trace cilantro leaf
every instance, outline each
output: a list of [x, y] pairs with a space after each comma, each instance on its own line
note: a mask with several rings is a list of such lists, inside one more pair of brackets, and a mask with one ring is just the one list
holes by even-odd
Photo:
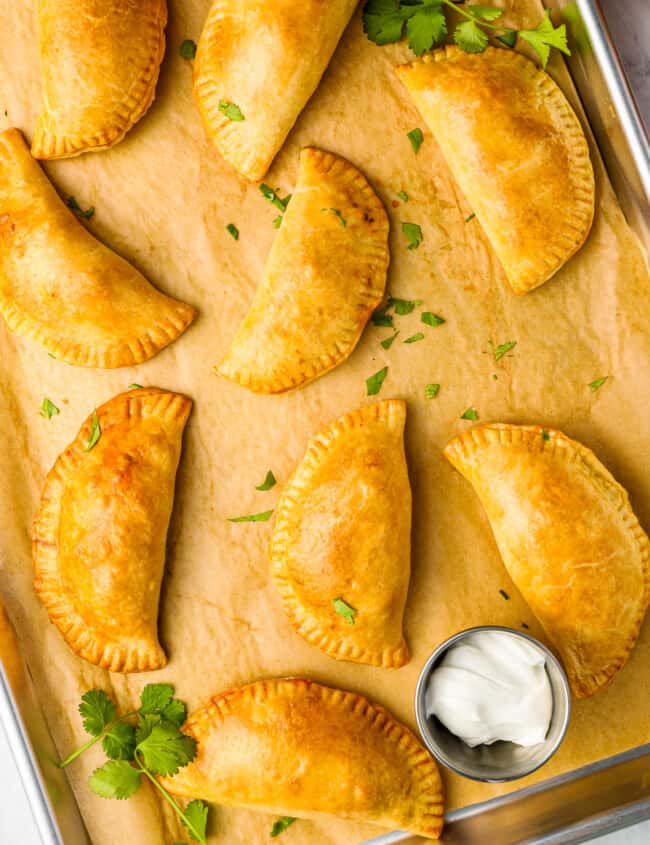
[[94, 207], [90, 207], [85, 210], [82, 209], [74, 196], [68, 196], [65, 201], [67, 206], [72, 210], [80, 217], [88, 220], [93, 217], [95, 211]]
[[369, 39], [380, 46], [401, 40], [404, 24], [404, 19], [397, 0], [368, 0], [363, 11], [363, 29]]
[[386, 350], [388, 350], [400, 332], [396, 330], [393, 335], [388, 337], [381, 341], [380, 345]]
[[425, 337], [424, 333], [419, 332], [407, 338], [402, 342], [409, 344], [417, 342], [421, 340]]
[[284, 199], [280, 198], [277, 192], [264, 183], [259, 186], [261, 192], [264, 197], [268, 201], [282, 212], [286, 211], [286, 208], [291, 198], [291, 194], [287, 195]]
[[205, 841], [206, 830], [207, 826], [208, 806], [201, 800], [195, 799], [188, 804], [184, 811], [184, 815], [191, 825], [187, 825], [191, 837], [196, 841]]
[[480, 53], [484, 51], [488, 45], [488, 37], [485, 32], [481, 29], [474, 20], [468, 20], [458, 25], [454, 32], [454, 42], [464, 51], [470, 53]]
[[503, 13], [503, 9], [490, 6], [474, 5], [466, 6], [465, 11], [473, 17], [486, 21], [491, 22], [501, 17]]
[[163, 719], [179, 727], [185, 722], [186, 716], [186, 707], [184, 703], [177, 699], [173, 699], [164, 709], [161, 715]]
[[516, 30], [512, 30], [500, 35], [496, 36], [497, 40], [501, 42], [505, 46], [509, 48], [513, 48], [516, 43], [518, 34]]
[[50, 399], [46, 397], [43, 400], [42, 405], [40, 410], [40, 414], [47, 419], [51, 419], [53, 416], [57, 415], [61, 412], [58, 407], [52, 403]]
[[385, 304], [376, 309], [371, 316], [371, 320], [374, 326], [383, 327], [393, 327], [393, 316], [387, 313], [392, 306], [390, 300]]
[[351, 625], [355, 624], [355, 617], [358, 611], [345, 602], [342, 598], [339, 597], [334, 599], [333, 603], [335, 612], [343, 617]]
[[375, 395], [379, 393], [388, 372], [388, 367], [386, 366], [366, 379], [367, 396]]
[[420, 128], [415, 128], [408, 132], [407, 135], [413, 149], [414, 153], [418, 154], [417, 153], [424, 139], [423, 133]]
[[141, 716], [156, 714], [160, 715], [172, 700], [174, 688], [171, 684], [163, 683], [158, 684], [148, 684], [143, 688], [140, 698], [140, 707], [138, 711]]
[[123, 800], [132, 796], [140, 788], [140, 772], [124, 760], [112, 760], [107, 762], [101, 767], [95, 770], [89, 780], [90, 789], [96, 794], [104, 798], [111, 798]]
[[409, 198], [407, 193], [405, 191], [401, 190], [402, 191], [397, 192], [397, 196], [404, 202], [408, 202]]
[[571, 55], [567, 42], [566, 25], [562, 24], [556, 28], [553, 25], [549, 11], [547, 8], [543, 19], [536, 28], [529, 30], [519, 30], [519, 36], [533, 47], [540, 57], [543, 69], [547, 65], [550, 54], [550, 50], [553, 46], [566, 55]]
[[446, 19], [440, 5], [427, 4], [418, 8], [408, 19], [406, 28], [409, 46], [418, 57], [442, 42], [447, 32]]
[[278, 215], [272, 222], [272, 224], [275, 228], [279, 228], [281, 226], [283, 217], [282, 215]]
[[478, 414], [476, 410], [472, 407], [470, 407], [461, 415], [461, 419], [474, 421], [478, 420]]
[[609, 376], [603, 376], [588, 384], [590, 391], [595, 392], [601, 388], [607, 380], [608, 380]]
[[343, 227], [347, 227], [347, 221], [342, 215], [339, 209], [333, 208], [321, 208], [321, 212], [332, 212], [338, 219]]
[[231, 236], [232, 236], [235, 241], [239, 240], [239, 231], [237, 227], [232, 223], [226, 224], [226, 229]]
[[165, 721], [153, 722], [151, 716], [144, 716], [137, 732], [138, 743], [135, 750], [136, 756], [141, 756], [146, 768], [158, 775], [169, 776], [174, 774], [193, 759], [196, 754], [196, 742], [192, 737], [182, 734], [176, 726]]
[[516, 341], [509, 341], [499, 345], [494, 349], [494, 360], [498, 362], [502, 357], [516, 347], [517, 343]]
[[239, 106], [235, 103], [223, 100], [220, 100], [218, 107], [219, 111], [223, 114], [230, 120], [234, 122], [240, 122], [246, 119], [245, 118]]
[[132, 383], [128, 385], [128, 388], [129, 390], [134, 389], [143, 389], [143, 386], [140, 384], [136, 383]]
[[292, 824], [296, 821], [295, 817], [288, 816], [284, 816], [274, 822], [270, 834], [270, 838], [275, 838], [283, 832]]
[[436, 383], [431, 383], [426, 385], [424, 391], [426, 399], [430, 399], [435, 398], [438, 394], [440, 390], [440, 384]]
[[85, 447], [85, 451], [89, 451], [92, 450], [99, 440], [101, 436], [102, 432], [97, 413], [97, 410], [95, 409], [92, 416], [91, 422], [91, 426], [87, 443]]
[[179, 50], [181, 57], [187, 60], [191, 60], [195, 58], [197, 49], [197, 45], [193, 40], [189, 39], [185, 39], [181, 44]]
[[116, 712], [115, 705], [103, 690], [97, 689], [91, 689], [83, 695], [78, 709], [83, 721], [83, 726], [85, 731], [95, 737], [99, 736], [107, 725], [113, 721], [116, 717]]
[[407, 222], [402, 222], [402, 230], [407, 240], [407, 245], [408, 249], [417, 249], [423, 240], [423, 236], [421, 228], [418, 224]]
[[446, 323], [446, 320], [438, 315], [432, 312], [422, 312], [421, 317], [421, 322], [431, 327], [436, 327]]
[[252, 522], [263, 522], [268, 521], [273, 513], [273, 509], [255, 514], [246, 515], [232, 518], [228, 518], [228, 521], [235, 523]]
[[277, 482], [275, 477], [272, 471], [268, 469], [268, 471], [263, 482], [254, 489], [261, 491], [267, 491], [271, 489], [275, 486]]
[[102, 746], [107, 756], [112, 759], [132, 760], [136, 743], [135, 738], [135, 728], [127, 723], [117, 721], [103, 739]]
[[404, 316], [409, 314], [418, 306], [423, 304], [423, 300], [418, 299], [414, 300], [409, 300], [391, 297], [389, 297], [388, 303], [388, 307], [393, 307], [397, 315]]

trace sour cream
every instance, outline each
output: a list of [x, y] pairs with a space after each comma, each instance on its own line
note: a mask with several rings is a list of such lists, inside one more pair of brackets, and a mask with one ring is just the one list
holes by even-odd
[[426, 715], [434, 715], [453, 733], [471, 747], [505, 740], [527, 747], [543, 742], [548, 731], [552, 713], [552, 692], [543, 654], [526, 640], [500, 631], [481, 631], [467, 636], [449, 649], [430, 677], [426, 691]]

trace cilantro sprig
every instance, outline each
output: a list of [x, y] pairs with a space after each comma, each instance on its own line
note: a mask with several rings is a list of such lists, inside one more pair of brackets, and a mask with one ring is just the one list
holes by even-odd
[[566, 25], [554, 26], [547, 9], [541, 22], [533, 29], [518, 31], [498, 23], [503, 13], [503, 9], [485, 5], [470, 5], [460, 4], [454, 0], [367, 0], [363, 12], [363, 22], [364, 30], [370, 40], [379, 45], [383, 45], [401, 40], [405, 31], [409, 46], [418, 57], [442, 44], [450, 31], [446, 11], [452, 8], [463, 20], [455, 24], [453, 30], [453, 40], [464, 52], [481, 53], [487, 48], [490, 33], [505, 47], [514, 48], [518, 37], [527, 42], [538, 54], [543, 67], [547, 65], [551, 49], [555, 48], [568, 55], [570, 51], [567, 44]]
[[173, 697], [174, 689], [171, 684], [149, 684], [142, 690], [139, 708], [118, 716], [114, 703], [102, 689], [92, 689], [83, 694], [79, 708], [85, 730], [92, 738], [59, 763], [60, 769], [68, 766], [90, 747], [100, 742], [108, 760], [93, 772], [89, 780], [90, 789], [100, 797], [126, 800], [139, 790], [144, 776], [174, 810], [188, 830], [192, 839], [206, 845], [207, 806], [202, 800], [193, 800], [183, 810], [158, 780], [156, 776], [170, 776], [193, 760], [196, 754], [196, 741], [179, 730], [186, 717], [185, 704]]

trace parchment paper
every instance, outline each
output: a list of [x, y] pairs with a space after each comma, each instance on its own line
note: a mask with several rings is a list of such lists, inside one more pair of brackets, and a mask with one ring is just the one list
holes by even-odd
[[[649, 279], [644, 258], [618, 207], [596, 151], [597, 214], [588, 243], [552, 282], [520, 299], [512, 293], [480, 227], [456, 187], [433, 139], [391, 70], [410, 55], [403, 45], [379, 48], [365, 40], [358, 13], [348, 29], [319, 88], [298, 121], [266, 181], [289, 193], [296, 178], [300, 147], [313, 144], [346, 156], [364, 171], [390, 210], [392, 260], [388, 286], [393, 295], [419, 299], [448, 322], [432, 330], [419, 323], [419, 310], [397, 320], [401, 335], [387, 352], [378, 344], [391, 330], [369, 327], [349, 361], [302, 390], [279, 397], [259, 397], [212, 374], [253, 297], [275, 231], [271, 223], [277, 213], [254, 186], [241, 181], [208, 145], [191, 99], [191, 65], [177, 54], [182, 39], [198, 38], [209, 0], [175, 0], [170, 5], [167, 52], [153, 109], [118, 147], [45, 167], [63, 195], [73, 194], [82, 207], [96, 206], [90, 230], [135, 264], [160, 288], [197, 306], [201, 315], [190, 330], [149, 364], [117, 371], [92, 371], [53, 361], [39, 346], [11, 335], [0, 320], [0, 593], [17, 628], [61, 755], [85, 739], [76, 710], [81, 692], [96, 684], [111, 690], [125, 709], [147, 681], [171, 681], [192, 710], [213, 693], [266, 676], [298, 674], [369, 695], [414, 727], [412, 698], [418, 670], [438, 642], [462, 628], [477, 624], [529, 625], [532, 634], [545, 638], [502, 567], [487, 521], [471, 488], [443, 459], [440, 448], [468, 423], [458, 418], [471, 405], [482, 419], [555, 425], [593, 448], [629, 492], [641, 523], [650, 528]], [[111, 675], [72, 656], [33, 594], [29, 531], [44, 475], [93, 408], [135, 381], [186, 392], [195, 399], [180, 466], [160, 613], [161, 637], [171, 660], [162, 672], [134, 676]], [[304, 643], [290, 628], [269, 579], [266, 549], [272, 523], [232, 524], [226, 518], [274, 507], [279, 491], [255, 492], [270, 467], [282, 483], [303, 454], [308, 437], [334, 418], [367, 402], [364, 379], [385, 365], [390, 368], [380, 396], [408, 400], [407, 453], [414, 496], [413, 571], [405, 627], [413, 658], [396, 672], [335, 661]], [[480, 801], [647, 741], [650, 734], [650, 626], [646, 625], [630, 662], [607, 691], [576, 705], [567, 739], [556, 757], [532, 778], [506, 786], [481, 785], [445, 773], [450, 808]], [[95, 845], [160, 845], [185, 838], [147, 788], [126, 803], [92, 797], [84, 781], [103, 756], [90, 752], [68, 770]], [[20, 126], [31, 139], [40, 96], [34, 4], [0, 0], [0, 124]], [[269, 816], [215, 807], [211, 815], [211, 845], [248, 845], [269, 841]], [[285, 845], [351, 845], [381, 832], [378, 828], [335, 821], [297, 822], [282, 836]], [[542, 14], [537, 0], [509, 0], [518, 10], [513, 25], [534, 25]], [[419, 222], [425, 238], [418, 250], [406, 250], [400, 222]], [[495, 364], [488, 341], [518, 343], [512, 353]], [[416, 157], [405, 134], [418, 125], [426, 138]], [[49, 422], [38, 414], [44, 395], [62, 409]], [[573, 90], [560, 59], [550, 69], [569, 94]], [[425, 383], [441, 383], [437, 399], [424, 400]], [[421, 343], [403, 344], [402, 339], [422, 329], [427, 336]], [[586, 385], [604, 374], [611, 377], [596, 394]], [[241, 230], [238, 243], [224, 229], [231, 221]], [[396, 200], [400, 189], [409, 193], [408, 205]]]

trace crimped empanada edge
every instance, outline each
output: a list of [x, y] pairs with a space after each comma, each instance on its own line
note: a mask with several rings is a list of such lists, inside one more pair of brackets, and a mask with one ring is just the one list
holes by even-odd
[[[32, 554], [34, 569], [34, 587], [52, 622], [59, 630], [71, 650], [80, 657], [100, 667], [113, 672], [129, 673], [156, 670], [167, 664], [167, 658], [159, 643], [146, 645], [141, 642], [132, 646], [110, 640], [103, 632], [93, 630], [79, 614], [65, 594], [58, 569], [58, 537], [61, 497], [66, 480], [86, 453], [86, 445], [90, 436], [93, 414], [82, 425], [74, 440], [57, 459], [46, 478], [39, 506], [34, 518], [32, 533]], [[178, 419], [184, 427], [193, 402], [186, 396], [161, 389], [148, 387], [134, 389], [115, 396], [96, 410], [104, 435], [112, 425], [126, 418], [137, 420], [150, 414], [169, 420]], [[149, 408], [144, 406], [152, 397], [159, 397]]]
[[389, 399], [378, 401], [366, 407], [353, 411], [334, 421], [310, 440], [303, 458], [284, 487], [276, 510], [275, 523], [269, 547], [269, 555], [272, 577], [290, 623], [296, 632], [307, 642], [335, 659], [367, 664], [385, 668], [399, 668], [409, 662], [410, 656], [408, 646], [403, 636], [399, 644], [378, 651], [363, 650], [316, 623], [311, 623], [309, 616], [299, 601], [291, 584], [287, 564], [291, 543], [289, 528], [289, 516], [300, 500], [301, 492], [309, 487], [310, 478], [333, 443], [349, 431], [373, 419], [387, 422], [387, 426], [399, 427], [403, 431], [406, 414], [406, 404], [403, 400]]
[[[366, 720], [370, 730], [383, 734], [389, 742], [396, 744], [404, 751], [409, 768], [414, 772], [414, 781], [419, 785], [417, 822], [404, 829], [431, 838], [439, 838], [443, 827], [444, 791], [438, 767], [434, 759], [409, 728], [397, 720], [389, 711], [361, 695], [323, 685], [311, 680], [295, 677], [263, 679], [242, 687], [231, 688], [212, 698], [189, 717], [183, 728], [184, 732], [192, 736], [199, 744], [199, 756], [202, 740], [231, 713], [236, 713], [239, 701], [250, 697], [258, 704], [278, 698], [299, 698], [307, 692], [316, 691], [323, 701], [334, 705], [343, 712], [353, 712]], [[165, 786], [177, 794], [191, 796], [191, 791], [175, 790], [175, 777], [163, 779]]]
[[[225, 357], [216, 369], [216, 373], [256, 393], [267, 394], [279, 394], [302, 387], [326, 374], [344, 362], [354, 351], [366, 327], [371, 314], [383, 299], [390, 257], [388, 242], [389, 232], [389, 219], [383, 203], [363, 173], [343, 157], [314, 147], [305, 147], [301, 153], [301, 160], [309, 156], [319, 173], [325, 176], [332, 171], [340, 184], [351, 184], [359, 203], [351, 202], [350, 210], [343, 208], [337, 209], [346, 220], [361, 209], [364, 215], [373, 214], [373, 224], [362, 221], [369, 239], [376, 239], [376, 250], [372, 255], [372, 273], [363, 274], [364, 287], [360, 291], [357, 303], [358, 311], [367, 310], [367, 317], [363, 320], [355, 320], [341, 329], [342, 337], [333, 348], [318, 358], [302, 361], [302, 368], [298, 375], [292, 366], [285, 366], [283, 375], [272, 380], [258, 377], [253, 368], [245, 370], [230, 363], [230, 351], [236, 347], [238, 339], [236, 335]], [[303, 187], [298, 179], [296, 190]]]
[[[45, 160], [74, 157], [87, 152], [97, 152], [108, 149], [121, 141], [127, 133], [144, 115], [153, 103], [161, 64], [164, 57], [166, 44], [165, 29], [167, 22], [167, 0], [148, 0], [153, 7], [151, 17], [141, 28], [136, 36], [140, 48], [148, 47], [150, 57], [141, 75], [132, 91], [128, 92], [128, 98], [120, 102], [111, 116], [111, 122], [87, 135], [73, 136], [47, 129], [47, 117], [42, 108], [37, 123], [31, 147], [31, 151], [34, 158]], [[148, 41], [143, 35], [148, 27], [150, 31]]]
[[[567, 460], [579, 460], [590, 475], [596, 478], [609, 489], [617, 501], [617, 510], [624, 515], [624, 521], [640, 554], [646, 590], [639, 614], [635, 622], [634, 630], [620, 655], [614, 658], [599, 672], [571, 678], [572, 689], [576, 698], [587, 698], [606, 687], [625, 664], [634, 648], [650, 601], [650, 541], [631, 508], [627, 491], [623, 488], [589, 448], [567, 436], [559, 430], [535, 425], [517, 425], [501, 423], [488, 423], [474, 427], [451, 440], [444, 449], [444, 454], [453, 466], [472, 483], [463, 469], [472, 463], [473, 456], [482, 448], [492, 443], [507, 444], [524, 443], [540, 452], [549, 450]], [[548, 439], [543, 436], [544, 432], [548, 432]]]

